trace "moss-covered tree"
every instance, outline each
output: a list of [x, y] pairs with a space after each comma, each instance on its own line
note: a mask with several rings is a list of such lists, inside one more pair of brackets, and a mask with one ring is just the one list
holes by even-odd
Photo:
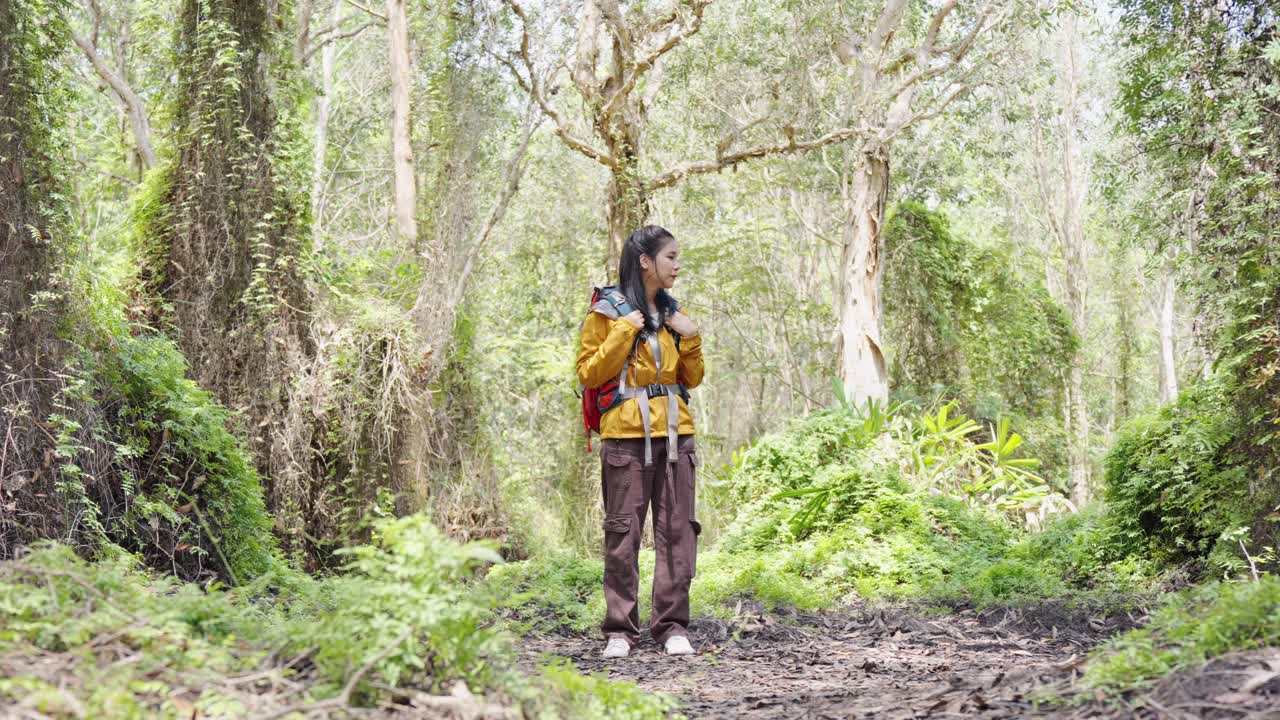
[[48, 424], [62, 383], [59, 372], [67, 349], [57, 333], [61, 302], [55, 281], [56, 245], [66, 227], [66, 209], [57, 174], [64, 88], [57, 60], [68, 38], [58, 3], [41, 0], [0, 0], [0, 554], [9, 554], [13, 548], [33, 538], [55, 536], [65, 529], [63, 508], [56, 491], [59, 463], [56, 430]]
[[176, 58], [179, 76], [172, 157], [157, 181], [150, 225], [142, 230], [149, 255], [149, 288], [191, 365], [195, 380], [241, 414], [243, 432], [268, 483], [269, 501], [285, 531], [298, 531], [301, 514], [315, 505], [321, 489], [311, 485], [309, 423], [288, 421], [297, 402], [295, 389], [314, 351], [308, 328], [310, 301], [299, 266], [309, 233], [308, 203], [303, 193], [307, 162], [295, 123], [287, 109], [301, 104], [293, 81], [289, 41], [265, 0], [185, 0], [181, 11]]

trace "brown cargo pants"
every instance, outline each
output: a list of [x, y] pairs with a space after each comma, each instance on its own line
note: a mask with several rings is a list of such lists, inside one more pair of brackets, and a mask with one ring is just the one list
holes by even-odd
[[696, 544], [701, 528], [695, 517], [695, 473], [697, 462], [694, 435], [683, 435], [678, 438], [678, 462], [667, 463], [667, 438], [651, 438], [652, 465], [644, 466], [644, 439], [605, 439], [602, 444], [602, 484], [605, 513], [605, 562], [604, 585], [607, 613], [601, 629], [606, 638], [624, 637], [633, 648], [640, 638], [638, 599], [638, 556], [647, 510], [652, 505], [656, 559], [649, 627], [653, 638], [662, 645], [669, 636], [686, 635], [689, 618], [689, 587], [696, 570]]

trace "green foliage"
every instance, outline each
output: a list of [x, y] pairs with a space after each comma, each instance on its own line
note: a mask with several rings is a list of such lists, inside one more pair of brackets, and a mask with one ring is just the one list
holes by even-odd
[[1242, 563], [1233, 541], [1223, 534], [1240, 527], [1248, 527], [1257, 513], [1257, 498], [1250, 492], [1248, 470], [1234, 450], [1241, 427], [1231, 405], [1231, 379], [1220, 375], [1184, 390], [1176, 402], [1162, 408], [1157, 414], [1137, 418], [1125, 427], [1106, 459], [1107, 538], [1105, 543], [1114, 557], [1149, 554], [1162, 561], [1204, 560], [1211, 557], [1220, 570], [1230, 570], [1232, 556]]
[[425, 515], [413, 515], [377, 523], [374, 543], [339, 551], [350, 558], [344, 573], [325, 582], [327, 601], [333, 604], [296, 629], [295, 647], [316, 647], [315, 662], [326, 677], [344, 679], [352, 669], [368, 663], [387, 682], [395, 686], [412, 677], [411, 683], [438, 689], [448, 680], [461, 679], [474, 688], [491, 687], [497, 678], [492, 660], [503, 653], [502, 639], [490, 625], [493, 598], [476, 593], [467, 582], [483, 564], [502, 562], [491, 544], [475, 542], [459, 546], [447, 540]]
[[[1164, 551], [1203, 557], [1216, 543], [1215, 564], [1229, 569], [1242, 561], [1217, 540], [1244, 527], [1255, 552], [1278, 543], [1280, 528], [1271, 517], [1280, 501], [1280, 440], [1276, 420], [1280, 413], [1280, 317], [1280, 258], [1273, 234], [1280, 217], [1280, 93], [1270, 59], [1277, 25], [1272, 2], [1249, 0], [1233, 3], [1230, 12], [1218, 12], [1200, 0], [1161, 3], [1148, 0], [1125, 0], [1121, 20], [1127, 59], [1120, 97], [1126, 128], [1136, 137], [1151, 167], [1159, 173], [1158, 190], [1133, 212], [1152, 226], [1162, 241], [1170, 224], [1197, 240], [1179, 263], [1180, 286], [1194, 305], [1200, 332], [1213, 346], [1219, 376], [1136, 431], [1114, 459], [1116, 481], [1124, 493], [1161, 507], [1131, 507], [1146, 514], [1147, 525], [1140, 529]], [[1151, 502], [1127, 482], [1140, 483], [1145, 473], [1173, 494], [1185, 491], [1191, 496]], [[1168, 504], [1174, 515], [1170, 524], [1150, 515]], [[1137, 540], [1136, 527], [1127, 527], [1129, 543]], [[1143, 431], [1153, 438], [1143, 446]], [[1170, 197], [1166, 188], [1182, 189]]]
[[[126, 335], [103, 338], [93, 347], [81, 345], [74, 369], [76, 381], [68, 390], [82, 402], [101, 408], [102, 424], [91, 429], [87, 440], [106, 444], [110, 449], [110, 475], [119, 483], [93, 507], [106, 538], [146, 557], [152, 563], [194, 573], [208, 561], [235, 581], [245, 581], [267, 572], [278, 560], [258, 475], [242, 445], [227, 429], [227, 411], [187, 376], [186, 361], [170, 340], [164, 338]], [[67, 453], [76, 458], [91, 448], [77, 447]], [[85, 480], [77, 474], [71, 475], [82, 488]]]
[[1009, 419], [1001, 417], [989, 431], [990, 440], [980, 444], [967, 439], [981, 429], [976, 423], [962, 415], [950, 417], [957, 403], [952, 402], [942, 406], [933, 414], [926, 412], [910, 427], [911, 448], [917, 477], [929, 486], [984, 506], [994, 508], [1031, 527], [1038, 527], [1051, 514], [1064, 508], [1073, 509], [1069, 501], [1031, 470], [1039, 466], [1039, 459], [1014, 456], [1022, 443], [1022, 436], [1010, 430]]
[[[66, 126], [66, 109], [74, 96], [69, 81], [69, 67], [63, 56], [71, 44], [66, 15], [70, 3], [63, 0], [11, 0], [0, 13], [0, 41], [6, 46], [0, 57], [5, 67], [5, 97], [0, 98], [0, 153], [10, 154], [4, 161], [12, 164], [13, 182], [31, 192], [36, 201], [29, 207], [8, 207], [15, 214], [6, 221], [22, 223], [27, 227], [6, 229], [6, 233], [35, 231], [57, 237], [61, 246], [68, 247], [61, 237], [64, 232], [70, 232], [67, 196], [62, 178], [70, 156], [70, 138]], [[5, 197], [0, 200], [6, 205], [17, 200]], [[13, 187], [6, 182], [6, 191]]]
[[[459, 545], [448, 540], [422, 515], [379, 523], [374, 543], [349, 549], [346, 575], [318, 580], [281, 567], [240, 588], [204, 587], [145, 572], [137, 557], [110, 547], [97, 562], [87, 562], [66, 545], [42, 544], [21, 560], [0, 564], [0, 658], [17, 671], [0, 681], [0, 698], [39, 707], [46, 715], [139, 718], [199, 713], [222, 717], [258, 717], [277, 709], [335, 698], [361, 673], [350, 700], [361, 705], [373, 699], [374, 684], [433, 691], [462, 680], [472, 691], [521, 706], [526, 716], [552, 718], [661, 717], [674, 706], [670, 699], [598, 677], [582, 677], [564, 662], [550, 661], [545, 672], [531, 677], [517, 673], [509, 644], [495, 627], [492, 609], [498, 597], [486, 586], [468, 582], [477, 569], [499, 559], [484, 543]], [[292, 679], [288, 686], [245, 688], [238, 678], [265, 670]], [[58, 681], [41, 670], [55, 665], [69, 676]]]
[[[819, 412], [763, 439], [736, 457], [728, 478], [739, 509], [717, 548], [701, 557], [692, 595], [698, 608], [709, 612], [740, 596], [806, 607], [822, 607], [854, 594], [865, 597], [930, 599], [990, 604], [1018, 602], [1104, 590], [1133, 589], [1147, 578], [1143, 573], [1111, 574], [1097, 555], [1094, 522], [1050, 522], [1045, 535], [1022, 531], [1019, 521], [1028, 508], [1040, 508], [1018, 493], [1035, 481], [1031, 459], [1014, 457], [1019, 444], [1006, 423], [998, 423], [989, 442], [975, 443], [967, 439], [979, 429], [970, 419], [953, 416], [950, 404], [915, 421], [870, 409], [852, 413], [849, 408]], [[1040, 523], [1052, 514], [1036, 515]]]
[[571, 552], [551, 551], [525, 561], [496, 566], [486, 576], [485, 583], [507, 598], [501, 605], [510, 611], [525, 629], [552, 632], [563, 629], [584, 633], [599, 624], [604, 613], [603, 596], [603, 562], [599, 559], [587, 559]]
[[885, 336], [889, 343], [890, 375], [896, 396], [928, 402], [941, 395], [965, 398], [969, 407], [992, 408], [990, 415], [1013, 413], [1023, 416], [1049, 416], [1059, 411], [1056, 394], [1044, 390], [1058, 384], [1059, 369], [1066, 366], [1077, 342], [1063, 308], [1051, 298], [1042, 284], [1020, 279], [1008, 253], [983, 249], [954, 233], [944, 215], [912, 200], [897, 204], [886, 224], [885, 317]]
[[1121, 691], [1145, 685], [1175, 670], [1195, 667], [1212, 658], [1229, 652], [1276, 645], [1280, 640], [1280, 578], [1269, 576], [1255, 582], [1237, 583], [1215, 583], [1194, 588], [1174, 596], [1165, 606], [1155, 613], [1147, 626], [1113, 638], [1094, 652], [1085, 674], [1086, 683], [1106, 691]]
[[576, 718], [604, 718], [628, 720], [658, 720], [669, 717], [678, 704], [670, 696], [640, 689], [632, 682], [611, 682], [603, 672], [583, 676], [570, 661], [553, 659], [541, 669], [547, 688], [544, 713], [554, 716]]
[[[124, 552], [110, 553], [94, 564], [81, 559], [67, 546], [49, 545], [37, 548], [25, 559], [0, 566], [0, 653], [10, 658], [38, 656], [43, 651], [74, 659], [74, 685], [40, 675], [37, 663], [22, 663], [30, 669], [0, 680], [0, 696], [38, 705], [44, 712], [61, 716], [82, 715], [117, 718], [154, 717], [157, 712], [176, 714], [171, 688], [180, 685], [182, 673], [210, 683], [210, 689], [198, 694], [197, 705], [213, 702], [216, 691], [212, 686], [217, 676], [248, 671], [270, 652], [268, 645], [255, 646], [241, 639], [257, 636], [265, 613], [235, 592], [217, 590], [207, 593], [195, 585], [179, 583], [170, 577], [151, 577], [141, 570], [136, 558]], [[117, 642], [144, 662], [97, 662], [92, 647]]]

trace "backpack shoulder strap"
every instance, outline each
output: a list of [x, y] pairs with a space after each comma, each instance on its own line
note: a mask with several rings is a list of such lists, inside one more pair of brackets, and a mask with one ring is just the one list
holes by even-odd
[[623, 294], [613, 285], [600, 288], [595, 288], [593, 296], [594, 300], [590, 308], [590, 312], [596, 312], [612, 319], [616, 319], [628, 314], [634, 310]]
[[[679, 351], [681, 342], [681, 338], [680, 334], [671, 329], [669, 325], [667, 325], [667, 329], [672, 335], [677, 351]], [[680, 303], [673, 297], [671, 297], [672, 307], [672, 312], [678, 312], [680, 309]]]

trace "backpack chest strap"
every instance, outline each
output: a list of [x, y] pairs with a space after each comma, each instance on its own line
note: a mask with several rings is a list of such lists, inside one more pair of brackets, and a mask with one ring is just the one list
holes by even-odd
[[[623, 398], [636, 398], [639, 406], [643, 425], [645, 444], [645, 465], [652, 465], [650, 404], [649, 398], [666, 394], [668, 404], [666, 416], [667, 424], [667, 463], [675, 463], [678, 458], [678, 442], [679, 408], [677, 398], [682, 390], [678, 384], [658, 384], [636, 387], [627, 387], [626, 378], [631, 356], [629, 355], [619, 378], [619, 396]], [[647, 339], [659, 375], [662, 367], [662, 353], [657, 333], [649, 333]]]

